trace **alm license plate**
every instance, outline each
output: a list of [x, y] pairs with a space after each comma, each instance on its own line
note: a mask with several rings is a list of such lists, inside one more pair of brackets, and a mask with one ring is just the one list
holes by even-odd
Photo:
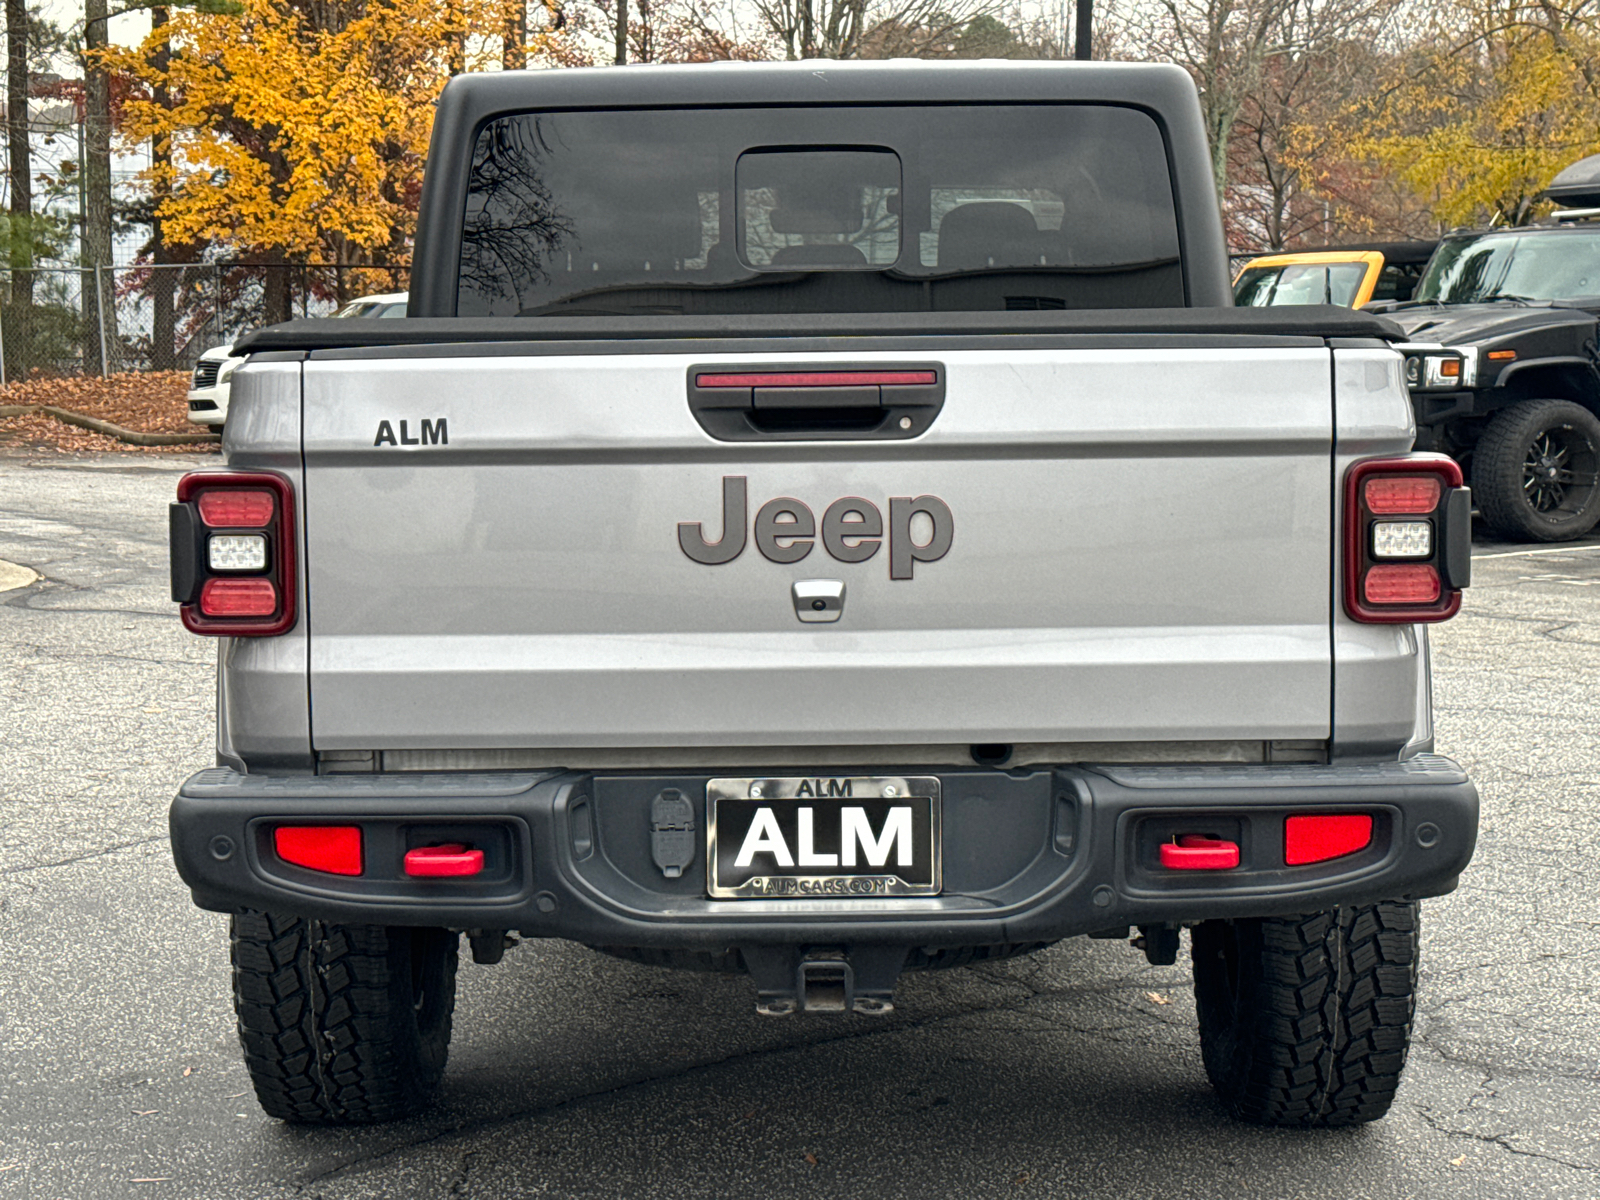
[[710, 780], [707, 788], [708, 890], [714, 898], [854, 898], [935, 895], [941, 890], [940, 782], [934, 777], [723, 778]]

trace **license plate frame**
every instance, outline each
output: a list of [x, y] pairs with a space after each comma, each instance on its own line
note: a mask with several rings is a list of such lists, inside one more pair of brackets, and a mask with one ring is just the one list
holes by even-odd
[[[938, 777], [926, 776], [838, 776], [715, 778], [708, 781], [706, 796], [706, 881], [708, 893], [713, 899], [813, 901], [937, 896], [942, 890], [942, 792]], [[862, 861], [860, 867], [802, 865], [801, 808], [811, 809], [812, 858], [831, 854], [838, 860], [852, 855]], [[768, 847], [774, 826], [794, 866], [785, 869], [772, 849], [758, 850], [744, 869], [734, 865], [757, 821], [763, 822], [755, 841]], [[902, 838], [911, 845], [912, 864], [902, 869]], [[772, 812], [770, 821], [756, 816], [758, 808]], [[846, 817], [846, 808], [860, 810], [860, 817]], [[907, 818], [891, 817], [896, 811], [910, 814]], [[882, 864], [870, 861], [881, 853]]]

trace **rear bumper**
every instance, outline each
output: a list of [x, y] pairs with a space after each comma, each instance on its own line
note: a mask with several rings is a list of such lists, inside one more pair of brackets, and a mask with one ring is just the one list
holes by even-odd
[[[511, 930], [599, 945], [721, 950], [740, 945], [857, 944], [948, 946], [1034, 942], [1130, 926], [1316, 911], [1337, 905], [1441, 895], [1453, 889], [1475, 846], [1479, 798], [1469, 778], [1449, 759], [1426, 754], [1401, 763], [1229, 766], [1065, 766], [1054, 769], [944, 771], [944, 891], [939, 896], [858, 900], [712, 900], [706, 895], [704, 829], [697, 830], [697, 857], [680, 878], [667, 879], [651, 860], [650, 801], [666, 787], [704, 798], [706, 776], [559, 773], [244, 775], [222, 768], [201, 771], [184, 785], [170, 812], [177, 869], [201, 907], [225, 912], [250, 907], [349, 922]], [[271, 849], [274, 825], [310, 821], [363, 827], [364, 875], [328, 876], [283, 863]], [[1375, 833], [1369, 848], [1328, 863], [1291, 867], [1284, 865], [1283, 821], [1306, 811], [1372, 813]], [[1159, 864], [1159, 843], [1196, 829], [1238, 841], [1240, 866], [1230, 871], [1168, 871]], [[485, 871], [468, 879], [408, 878], [400, 866], [408, 846], [459, 840], [485, 849]]]

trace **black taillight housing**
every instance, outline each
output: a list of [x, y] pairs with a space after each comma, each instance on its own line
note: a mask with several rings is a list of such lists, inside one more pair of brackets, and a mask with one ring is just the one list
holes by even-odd
[[1454, 616], [1461, 606], [1462, 590], [1470, 584], [1471, 544], [1471, 495], [1457, 463], [1443, 455], [1413, 454], [1401, 457], [1361, 460], [1350, 467], [1345, 477], [1344, 596], [1346, 613], [1355, 621], [1367, 623], [1439, 622]]
[[188, 473], [179, 480], [176, 502], [169, 507], [172, 595], [187, 630], [204, 636], [273, 637], [292, 629], [296, 618], [294, 490], [284, 477], [269, 471], [208, 470]]

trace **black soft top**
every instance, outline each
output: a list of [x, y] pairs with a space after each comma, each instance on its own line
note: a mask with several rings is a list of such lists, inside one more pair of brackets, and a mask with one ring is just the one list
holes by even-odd
[[451, 317], [456, 313], [458, 256], [472, 150], [479, 130], [495, 117], [522, 112], [643, 108], [1022, 103], [1085, 103], [1134, 107], [1151, 115], [1165, 136], [1172, 170], [1187, 302], [1199, 306], [1231, 304], [1231, 286], [1207, 143], [1194, 84], [1182, 68], [1160, 64], [988, 61], [982, 62], [809, 60], [789, 63], [726, 63], [499, 72], [458, 76], [447, 85], [438, 102], [421, 202], [408, 312], [411, 317]]

